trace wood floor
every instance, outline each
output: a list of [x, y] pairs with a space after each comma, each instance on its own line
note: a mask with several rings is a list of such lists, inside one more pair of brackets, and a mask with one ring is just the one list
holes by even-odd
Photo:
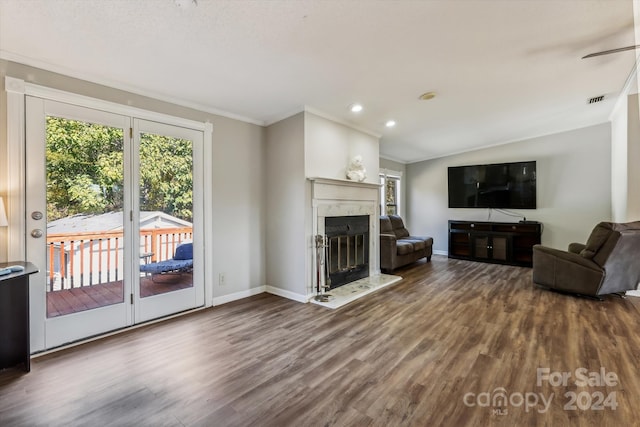
[[[124, 301], [122, 280], [107, 283], [62, 290], [47, 292], [47, 317], [49, 318], [83, 311], [119, 303]], [[142, 298], [165, 293], [194, 286], [191, 272], [178, 274], [164, 275], [156, 275], [152, 281], [151, 276], [140, 278], [140, 294]]]
[[[640, 336], [639, 332], [640, 299], [609, 297], [601, 302], [549, 292], [532, 286], [530, 269], [469, 262], [434, 256], [431, 263], [420, 263], [397, 271], [405, 280], [334, 311], [311, 304], [301, 304], [271, 295], [263, 294], [34, 359], [29, 375], [12, 369], [0, 373], [0, 426], [105, 426], [487, 426], [632, 426], [640, 421]], [[615, 372], [617, 382], [608, 378], [609, 385], [576, 386], [575, 370]], [[567, 385], [537, 384], [537, 368], [548, 368], [550, 372], [572, 372]], [[599, 399], [599, 394], [616, 398], [617, 408], [590, 409]], [[541, 401], [535, 407], [525, 408], [518, 395], [533, 403], [533, 393], [551, 401], [547, 410]], [[564, 393], [575, 393], [583, 410], [564, 408], [571, 403]], [[507, 402], [491, 404], [503, 387]]]

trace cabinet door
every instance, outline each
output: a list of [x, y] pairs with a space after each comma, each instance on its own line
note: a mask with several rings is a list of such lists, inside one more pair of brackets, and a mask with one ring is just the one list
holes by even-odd
[[449, 251], [450, 255], [454, 256], [463, 257], [471, 257], [470, 241], [470, 237], [469, 233], [465, 232], [450, 232], [449, 241]]
[[486, 259], [491, 259], [490, 247], [491, 237], [487, 236], [474, 236], [473, 241], [474, 258]]
[[509, 247], [509, 238], [505, 236], [492, 236], [490, 244], [491, 258], [495, 260], [507, 261], [509, 252], [508, 245]]
[[503, 261], [507, 261], [509, 258], [509, 236], [483, 235], [478, 235], [473, 237], [473, 243], [474, 257], [480, 259]]

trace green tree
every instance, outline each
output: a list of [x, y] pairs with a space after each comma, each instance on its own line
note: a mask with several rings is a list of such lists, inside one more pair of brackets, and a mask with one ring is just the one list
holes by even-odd
[[172, 138], [154, 134], [142, 133], [140, 143], [140, 210], [158, 210], [188, 221], [192, 221], [192, 193], [193, 183], [192, 178], [193, 156], [192, 142], [188, 140]]
[[[124, 138], [122, 129], [102, 125], [55, 117], [47, 117], [47, 183], [48, 221], [76, 214], [98, 214], [123, 209], [124, 169]], [[140, 140], [140, 210], [158, 210], [188, 221], [192, 221], [192, 145], [191, 141], [150, 134], [142, 134]]]
[[[115, 196], [112, 189], [107, 189], [103, 184], [108, 179], [103, 177], [103, 164], [108, 157], [123, 150], [123, 130], [117, 128], [54, 117], [47, 117], [47, 139], [46, 150], [48, 221], [79, 213], [101, 213], [122, 208], [122, 197]], [[112, 176], [121, 189], [123, 181], [122, 170], [122, 159], [119, 165], [114, 165], [120, 171], [118, 176]]]

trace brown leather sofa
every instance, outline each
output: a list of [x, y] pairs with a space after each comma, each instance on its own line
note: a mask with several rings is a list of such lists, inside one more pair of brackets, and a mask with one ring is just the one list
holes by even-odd
[[422, 258], [426, 257], [427, 261], [431, 261], [433, 241], [432, 237], [418, 236], [411, 236], [409, 232], [405, 227], [401, 217], [394, 215], [380, 216], [380, 265], [382, 270], [390, 272], [397, 268], [414, 262]]
[[595, 297], [606, 294], [619, 293], [636, 289], [640, 280], [640, 221], [626, 223], [601, 222], [593, 230], [586, 244], [571, 243], [567, 252], [538, 245], [533, 246], [533, 283], [556, 290]]

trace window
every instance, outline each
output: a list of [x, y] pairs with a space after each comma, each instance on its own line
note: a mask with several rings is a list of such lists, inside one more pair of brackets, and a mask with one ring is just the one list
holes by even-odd
[[401, 177], [402, 173], [393, 171], [384, 170], [380, 173], [381, 195], [380, 193], [381, 207], [381, 215], [401, 215], [400, 209], [401, 203], [400, 197], [401, 191]]

